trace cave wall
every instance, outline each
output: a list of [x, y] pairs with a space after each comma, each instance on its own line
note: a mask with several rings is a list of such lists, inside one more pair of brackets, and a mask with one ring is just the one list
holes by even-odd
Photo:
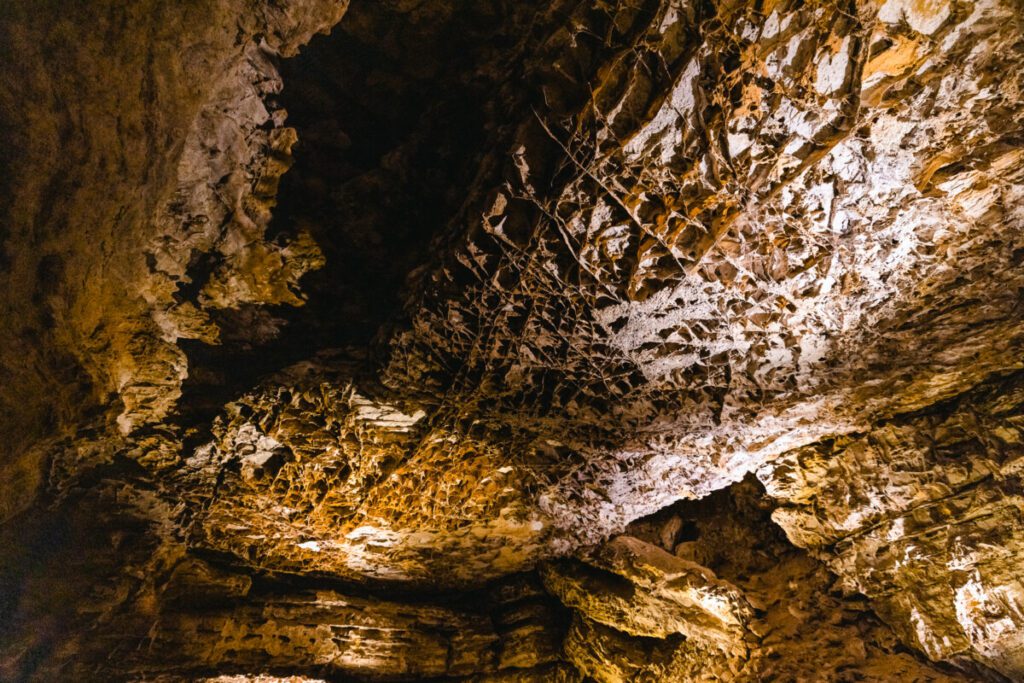
[[[369, 2], [207, 0], [179, 3], [8, 2], [0, 11], [0, 53], [13, 68], [0, 80], [0, 128], [8, 158], [0, 220], [0, 369], [0, 518], [5, 524], [2, 672], [11, 679], [251, 675], [484, 678], [479, 680], [786, 680], [807, 675], [806, 651], [821, 652], [830, 677], [928, 679], [1024, 677], [1020, 424], [1022, 322], [1024, 10], [1017, 0], [813, 2]], [[678, 543], [682, 518], [703, 536]]]
[[[73, 436], [85, 424], [121, 435], [156, 424], [171, 412], [187, 369], [176, 339], [216, 337], [201, 309], [248, 301], [297, 301], [289, 286], [315, 259], [316, 247], [302, 240], [283, 249], [259, 244], [291, 138], [280, 114], [268, 110], [267, 96], [281, 87], [271, 56], [293, 54], [315, 31], [329, 28], [344, 14], [344, 2], [293, 3], [280, 7], [260, 3], [191, 1], [180, 3], [11, 2], [2, 7], [3, 59], [9, 64], [0, 93], [7, 167], [3, 181], [3, 348], [3, 390], [0, 394], [3, 446], [4, 519], [30, 503], [61, 437]], [[228, 295], [212, 283], [202, 303], [176, 294], [194, 258], [212, 254], [221, 263], [220, 281], [236, 283]]]

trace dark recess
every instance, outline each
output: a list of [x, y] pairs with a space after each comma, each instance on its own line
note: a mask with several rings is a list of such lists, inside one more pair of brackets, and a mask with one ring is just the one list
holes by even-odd
[[[403, 286], [409, 273], [429, 260], [430, 243], [456, 215], [483, 154], [499, 70], [495, 68], [494, 54], [507, 54], [517, 23], [510, 14], [525, 14], [523, 8], [499, 3], [463, 3], [440, 15], [425, 18], [409, 17], [390, 2], [355, 4], [331, 36], [317, 36], [297, 57], [282, 61], [280, 69], [285, 86], [278, 103], [288, 111], [287, 123], [298, 131], [294, 166], [283, 177], [269, 237], [283, 240], [306, 229], [325, 253], [327, 266], [302, 278], [301, 289], [308, 302], [304, 307], [254, 307], [215, 313], [223, 343], [179, 342], [189, 358], [189, 373], [180, 402], [180, 423], [193, 430], [187, 447], [205, 440], [208, 424], [229, 400], [256, 384], [259, 379], [326, 348], [369, 347], [383, 324], [401, 317]], [[209, 264], [196, 264], [196, 294], [212, 270]]]

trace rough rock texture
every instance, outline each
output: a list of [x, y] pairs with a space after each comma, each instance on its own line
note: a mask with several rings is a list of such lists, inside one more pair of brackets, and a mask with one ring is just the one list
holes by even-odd
[[1024, 679], [1024, 435], [1024, 9], [1019, 0], [597, 0], [360, 0], [71, 2], [12, 0], [1, 7], [0, 141], [7, 159], [0, 198], [0, 678], [7, 680], [265, 680], [432, 679], [479, 681]]
[[[512, 576], [471, 594], [442, 596], [377, 596], [347, 587], [306, 581], [297, 576], [253, 574], [193, 554], [169, 531], [173, 513], [149, 491], [129, 482], [103, 480], [87, 491], [76, 491], [42, 530], [5, 530], [4, 547], [21, 550], [27, 561], [1, 566], [5, 582], [20, 582], [21, 590], [5, 606], [0, 680], [145, 680], [156, 675], [188, 680], [207, 672], [246, 674], [268, 671], [336, 678], [370, 677], [406, 680], [423, 677], [460, 677], [514, 670], [524, 674], [557, 665], [566, 622], [563, 611], [531, 575]], [[58, 593], [51, 591], [56, 575], [69, 574]], [[49, 541], [18, 549], [25, 537]], [[86, 553], [68, 542], [81, 543]]]
[[771, 494], [786, 503], [772, 515], [795, 543], [815, 550], [842, 579], [847, 589], [870, 596], [877, 610], [906, 640], [938, 660], [968, 654], [1010, 675], [1024, 675], [1024, 634], [1020, 626], [1024, 614], [1020, 534], [1024, 513], [1021, 480], [1024, 383], [1019, 372], [1005, 379], [988, 383], [953, 400], [920, 413], [889, 420], [863, 434], [851, 435], [791, 452], [759, 472]]
[[544, 574], [546, 588], [568, 606], [578, 609], [590, 619], [633, 635], [660, 638], [676, 633], [684, 635], [686, 639], [708, 646], [729, 649], [737, 642], [742, 642], [745, 623], [750, 620], [750, 609], [741, 593], [731, 584], [717, 580], [711, 572], [699, 565], [678, 558], [661, 549], [628, 536], [620, 536], [600, 548], [594, 560], [600, 573], [592, 573], [578, 563], [549, 566]]
[[[0, 508], [4, 519], [31, 503], [53, 450], [89, 451], [93, 459], [130, 446], [119, 441], [147, 426], [162, 434], [187, 373], [185, 354], [175, 342], [181, 338], [216, 339], [204, 309], [250, 303], [297, 302], [288, 285], [317, 262], [316, 247], [306, 238], [280, 246], [262, 241], [278, 178], [283, 171], [294, 134], [268, 106], [268, 96], [281, 88], [272, 58], [292, 54], [316, 31], [328, 28], [342, 16], [346, 3], [326, 0], [275, 7], [264, 3], [206, 0], [176, 4], [148, 3], [4, 3], [1, 46], [5, 63], [26, 65], [5, 74], [0, 99], [9, 165], [4, 177], [2, 276], [4, 296], [2, 431], [18, 438], [4, 440], [3, 479], [14, 493]], [[210, 258], [219, 268], [201, 292], [189, 293], [191, 264]], [[151, 439], [135, 455], [156, 467], [174, 459], [173, 448]], [[76, 437], [84, 422], [111, 433], [105, 444], [87, 436], [80, 446], [61, 443], [60, 436]]]
[[[570, 596], [566, 603], [577, 612], [564, 645], [567, 657], [583, 672], [598, 681], [783, 680], [877, 680], [942, 681], [963, 680], [965, 672], [930, 665], [907, 653], [892, 630], [874, 616], [864, 598], [845, 597], [833, 587], [834, 579], [822, 564], [789, 545], [768, 517], [771, 506], [752, 481], [746, 481], [698, 503], [681, 503], [629, 526], [628, 532], [637, 536], [619, 536], [597, 551], [599, 556], [611, 553], [620, 558], [619, 573], [627, 579], [615, 588], [594, 583]], [[666, 629], [637, 632], [636, 617], [643, 609], [609, 619], [608, 603], [630, 592], [630, 600], [648, 602], [664, 594], [664, 587], [652, 587], [648, 579], [653, 562], [662, 567], [699, 568], [708, 579], [705, 595], [722, 594], [722, 586], [729, 586], [728, 600], [705, 603], [719, 614], [728, 614], [729, 629], [717, 628], [713, 640], [695, 629], [703, 620], [691, 617], [689, 632]], [[691, 610], [666, 611], [666, 618], [692, 615]], [[565, 592], [556, 584], [553, 591], [565, 601]]]

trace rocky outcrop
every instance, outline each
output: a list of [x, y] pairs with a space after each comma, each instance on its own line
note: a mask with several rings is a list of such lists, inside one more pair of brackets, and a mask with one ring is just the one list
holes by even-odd
[[908, 643], [938, 660], [970, 655], [1013, 678], [1024, 675], [1024, 655], [1020, 541], [1017, 534], [1024, 508], [1020, 484], [1022, 383], [1018, 373], [1005, 379], [986, 384], [952, 401], [920, 413], [883, 422], [868, 432], [794, 451], [763, 469], [760, 474], [772, 495], [785, 504], [772, 514], [794, 543], [818, 551], [849, 589], [869, 595], [878, 611]]
[[[74, 496], [45, 528], [29, 535], [6, 531], [5, 546], [30, 557], [29, 563], [0, 565], [5, 585], [21, 585], [17, 595], [6, 595], [5, 620], [0, 632], [0, 676], [5, 680], [46, 679], [97, 680], [192, 680], [210, 670], [247, 675], [270, 671], [313, 677], [401, 680], [429, 678], [524, 680], [558, 670], [566, 620], [562, 609], [542, 589], [534, 576], [514, 576], [474, 593], [444, 597], [377, 595], [288, 576], [247, 572], [229, 564], [195, 556], [170, 533], [174, 513], [151, 492], [126, 483], [109, 480]], [[54, 545], [26, 549], [41, 538], [49, 538]], [[87, 545], [83, 555], [71, 539]]]
[[[3, 252], [3, 356], [2, 431], [20, 438], [5, 440], [1, 479], [10, 491], [0, 511], [5, 519], [32, 503], [54, 452], [68, 451], [70, 460], [87, 450], [103, 460], [114, 450], [132, 451], [130, 440], [143, 427], [164, 432], [189, 369], [178, 339], [216, 340], [218, 332], [204, 310], [247, 303], [298, 303], [290, 288], [302, 273], [319, 264], [315, 245], [301, 236], [280, 246], [263, 241], [278, 178], [285, 169], [295, 132], [283, 126], [283, 113], [269, 101], [282, 85], [272, 60], [292, 54], [316, 31], [328, 29], [342, 16], [347, 2], [297, 2], [281, 8], [254, 3], [213, 0], [189, 5], [134, 4], [130, 6], [11, 3], [3, 9], [4, 60], [27, 66], [5, 79], [0, 98], [10, 168], [4, 175]], [[141, 446], [139, 456], [158, 467], [175, 462], [174, 439], [169, 444]], [[108, 433], [108, 444], [97, 448], [95, 432], [81, 443], [65, 441], [85, 424]], [[201, 262], [217, 270], [202, 292], [188, 292]]]
[[672, 634], [681, 634], [688, 640], [707, 647], [730, 650], [743, 642], [745, 624], [751, 619], [750, 609], [741, 592], [727, 582], [720, 581], [706, 568], [679, 558], [661, 549], [628, 536], [620, 536], [601, 547], [596, 558], [598, 573], [580, 564], [549, 565], [544, 574], [546, 588], [568, 606], [578, 610], [589, 619], [632, 635], [663, 639]]
[[[615, 587], [593, 583], [570, 593], [555, 582], [552, 590], [577, 612], [564, 644], [566, 655], [582, 672], [598, 681], [801, 680], [844, 680], [847, 675], [877, 680], [954, 681], [972, 675], [966, 671], [943, 670], [907, 653], [892, 630], [871, 614], [869, 605], [861, 598], [841, 595], [824, 565], [789, 545], [767, 517], [772, 506], [749, 480], [697, 504], [682, 503], [630, 526], [630, 531], [644, 538], [620, 536], [602, 551], [622, 558], [619, 572], [631, 577]], [[608, 606], [628, 594], [632, 603], [649, 604], [662, 598], [664, 587], [649, 584], [652, 557], [661, 567], [700, 568], [702, 576], [714, 576], [708, 565], [729, 579], [714, 578], [708, 587], [717, 592], [727, 585], [731, 599], [707, 603], [718, 614], [729, 614], [729, 629], [717, 628], [713, 640], [694, 628], [709, 618], [692, 618], [692, 609], [665, 609], [665, 624], [686, 615], [688, 630], [651, 629], [638, 633], [634, 619], [650, 610], [634, 609], [627, 618], [608, 619]]]

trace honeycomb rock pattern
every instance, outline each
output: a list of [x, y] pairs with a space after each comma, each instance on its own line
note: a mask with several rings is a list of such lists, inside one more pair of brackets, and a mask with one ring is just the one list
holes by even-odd
[[1021, 411], [1024, 395], [1024, 9], [1019, 0], [621, 0], [536, 2], [420, 0], [138, 3], [12, 3], [0, 9], [0, 57], [21, 67], [0, 78], [0, 137], [11, 163], [0, 179], [0, 542], [0, 678], [15, 680], [331, 680], [339, 677], [481, 681], [898, 679], [923, 681], [1024, 678]]

